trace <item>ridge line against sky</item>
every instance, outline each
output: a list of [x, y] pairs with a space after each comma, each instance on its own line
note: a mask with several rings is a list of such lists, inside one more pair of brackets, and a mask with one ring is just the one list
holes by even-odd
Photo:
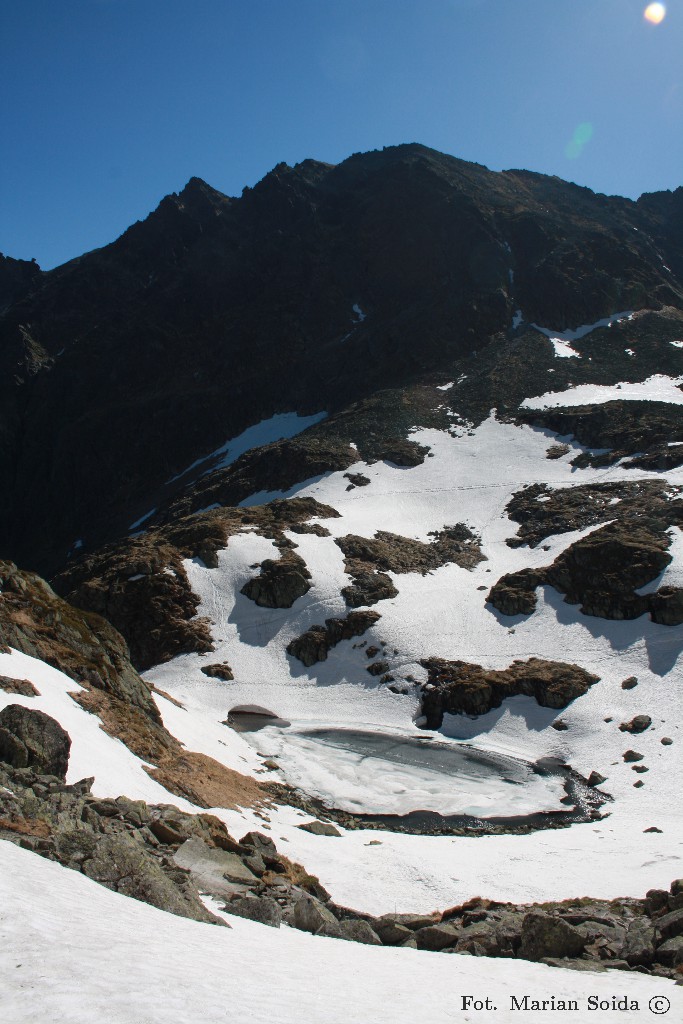
[[227, 195], [239, 195], [282, 160], [293, 165], [309, 157], [337, 164], [353, 153], [413, 141], [496, 170], [518, 167], [556, 175], [599, 192], [629, 196], [683, 185], [683, 0], [670, 0], [659, 25], [646, 21], [644, 0], [340, 0], [335, 5], [322, 0], [106, 0], [26, 0], [20, 5], [6, 5], [0, 16], [0, 79], [3, 97], [2, 130], [5, 158], [0, 164], [0, 252], [23, 259], [35, 258], [47, 269], [111, 241], [196, 174]]

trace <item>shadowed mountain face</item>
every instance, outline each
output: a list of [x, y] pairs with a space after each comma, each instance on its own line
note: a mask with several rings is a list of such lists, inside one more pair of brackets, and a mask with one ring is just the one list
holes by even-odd
[[[683, 306], [683, 190], [630, 200], [601, 196], [557, 179], [521, 171], [496, 173], [413, 144], [354, 156], [337, 166], [307, 160], [293, 168], [282, 163], [239, 199], [228, 198], [196, 178], [111, 244], [45, 274], [33, 265], [3, 258], [0, 268], [0, 410], [0, 547], [4, 555], [46, 573], [61, 567], [77, 540], [92, 548], [122, 535], [139, 515], [176, 497], [187, 484], [184, 469], [251, 426], [280, 412], [329, 413], [328, 424], [347, 424], [379, 402], [379, 426], [367, 429], [370, 448], [407, 391], [482, 358], [493, 377], [498, 356], [508, 359], [514, 312], [521, 308], [525, 320], [560, 329], [592, 322], [620, 310]], [[384, 431], [399, 439], [419, 416]], [[165, 482], [181, 473], [175, 492]], [[351, 464], [345, 448], [339, 466]]]

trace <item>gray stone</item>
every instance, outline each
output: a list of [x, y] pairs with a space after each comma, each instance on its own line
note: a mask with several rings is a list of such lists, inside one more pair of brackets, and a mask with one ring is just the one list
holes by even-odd
[[252, 897], [239, 897], [230, 901], [225, 908], [226, 912], [272, 927], [278, 928], [282, 921], [282, 911], [277, 901], [269, 897], [256, 898]]
[[669, 737], [662, 737], [660, 741], [661, 745], [669, 746], [673, 744], [673, 740]]
[[636, 676], [631, 676], [622, 681], [621, 685], [622, 689], [627, 690], [633, 689], [634, 687], [638, 685], [638, 680]]
[[55, 719], [40, 711], [27, 708], [13, 703], [5, 707], [0, 713], [0, 760], [19, 768], [30, 767], [39, 773], [55, 776], [65, 779], [67, 770], [71, 741], [68, 734]]
[[658, 961], [666, 966], [674, 968], [683, 964], [683, 935], [677, 935], [667, 940], [657, 949], [656, 958]]
[[595, 771], [591, 771], [587, 781], [588, 785], [592, 787], [600, 786], [607, 781], [606, 777]]
[[299, 828], [315, 835], [335, 837], [340, 837], [341, 833], [334, 825], [315, 820], [310, 822], [304, 823], [297, 826]]
[[604, 972], [608, 969], [605, 964], [599, 961], [570, 958], [544, 957], [541, 962], [552, 967], [569, 969], [577, 971], [592, 972]]
[[372, 945], [382, 945], [381, 940], [367, 921], [360, 919], [348, 919], [340, 922], [341, 937], [347, 940]]
[[657, 929], [663, 940], [667, 940], [676, 936], [683, 934], [683, 909], [673, 911], [657, 919], [656, 923]]
[[630, 924], [620, 954], [631, 966], [650, 966], [654, 959], [655, 930], [648, 918], [635, 918]]
[[390, 913], [380, 917], [376, 923], [376, 928], [380, 923], [389, 922], [403, 926], [413, 931], [439, 923], [439, 916], [435, 915]]
[[173, 859], [177, 865], [190, 871], [196, 884], [201, 890], [216, 896], [231, 896], [236, 890], [230, 883], [256, 884], [258, 879], [245, 865], [239, 856], [216, 848], [210, 847], [200, 839], [190, 838], [183, 843], [175, 853]]
[[548, 957], [556, 958], [575, 957], [583, 952], [586, 942], [585, 938], [578, 929], [562, 920], [540, 912], [532, 912], [525, 915], [522, 922], [519, 956], [524, 959], [539, 961]]
[[629, 749], [622, 755], [624, 761], [628, 763], [633, 762], [639, 761], [643, 759], [644, 755], [640, 753], [633, 750]]
[[418, 929], [414, 933], [418, 948], [435, 951], [439, 951], [449, 946], [455, 945], [462, 931], [448, 924], [435, 924]]
[[413, 936], [414, 933], [408, 928], [393, 921], [389, 920], [384, 920], [380, 918], [374, 922], [374, 927], [382, 942], [386, 945], [401, 945]]
[[294, 927], [318, 935], [322, 934], [334, 937], [342, 937], [340, 925], [337, 919], [327, 907], [311, 896], [302, 896], [295, 904], [291, 921]]

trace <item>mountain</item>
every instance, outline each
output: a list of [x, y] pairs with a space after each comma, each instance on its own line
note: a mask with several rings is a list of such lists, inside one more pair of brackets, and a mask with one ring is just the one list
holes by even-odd
[[683, 254], [680, 239], [683, 192], [643, 197], [638, 203], [598, 195], [556, 179], [520, 171], [496, 173], [413, 144], [352, 157], [336, 167], [308, 160], [293, 168], [281, 164], [239, 199], [230, 199], [195, 178], [112, 244], [47, 273], [25, 273], [16, 299], [0, 320], [0, 471], [6, 483], [0, 506], [0, 535], [6, 555], [45, 574], [60, 568], [79, 541], [90, 550], [125, 533], [130, 523], [177, 494], [184, 469], [256, 423], [280, 413], [327, 414], [333, 423], [355, 403], [376, 400], [381, 392], [438, 381], [476, 353], [490, 362], [507, 356], [514, 313], [521, 308], [525, 320], [564, 329], [626, 309], [682, 307]]
[[[8, 933], [47, 983], [38, 1003], [44, 1018], [131, 1020], [116, 977], [135, 978], [136, 1012], [160, 1024], [172, 1008], [194, 1024], [232, 1008], [258, 1020], [393, 1020], [411, 966], [408, 1006], [415, 1019], [451, 1020], [454, 990], [518, 1013], [569, 1011], [589, 1022], [595, 1009], [625, 1010], [633, 1021], [656, 994], [677, 1005], [683, 961], [683, 872], [677, 847], [681, 728], [679, 692], [683, 622], [683, 188], [630, 201], [522, 170], [497, 173], [414, 144], [355, 155], [335, 167], [311, 160], [278, 167], [239, 198], [227, 198], [196, 177], [113, 243], [49, 272], [5, 256], [0, 266], [0, 859], [13, 883], [2, 888]], [[35, 1020], [21, 1000], [19, 960], [11, 965], [12, 1021]], [[69, 964], [77, 981], [60, 1005], [63, 949], [81, 951]], [[139, 933], [152, 936], [155, 959], [139, 956]], [[106, 944], [115, 972], [103, 970], [100, 951]], [[315, 987], [301, 965], [317, 964]]]

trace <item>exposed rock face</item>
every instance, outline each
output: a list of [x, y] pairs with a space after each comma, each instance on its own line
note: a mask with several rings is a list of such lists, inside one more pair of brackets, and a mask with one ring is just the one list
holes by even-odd
[[269, 558], [262, 562], [260, 575], [250, 580], [242, 587], [241, 592], [261, 607], [272, 608], [290, 608], [296, 600], [306, 594], [310, 589], [311, 576], [303, 559], [292, 551], [286, 551], [278, 562]]
[[6, 692], [26, 696], [36, 696], [38, 692], [34, 685], [29, 680], [21, 679], [14, 679], [0, 674], [0, 688]]
[[533, 548], [550, 536], [580, 529], [603, 522], [618, 520], [637, 520], [644, 517], [653, 519], [658, 518], [671, 524], [677, 523], [683, 513], [683, 504], [678, 500], [671, 500], [671, 495], [678, 493], [680, 489], [662, 480], [621, 481], [552, 488], [545, 484], [534, 484], [515, 493], [505, 509], [510, 519], [520, 524], [516, 536], [507, 540], [509, 547], [519, 547], [526, 544]]
[[542, 410], [525, 410], [520, 412], [519, 421], [551, 429], [560, 436], [573, 435], [581, 444], [591, 448], [609, 450], [598, 454], [585, 453], [578, 456], [572, 464], [578, 467], [611, 465], [622, 459], [624, 467], [651, 470], [672, 469], [682, 464], [683, 448], [668, 443], [683, 441], [683, 408], [673, 404], [646, 401], [613, 401], [601, 404]]
[[30, 767], [38, 773], [56, 776], [65, 779], [67, 770], [71, 741], [65, 730], [52, 718], [41, 711], [25, 708], [20, 705], [7, 705], [0, 713], [0, 760], [18, 768]]
[[563, 708], [576, 698], [585, 694], [598, 678], [575, 665], [532, 658], [525, 662], [516, 661], [506, 670], [487, 670], [476, 664], [432, 658], [421, 661], [430, 675], [422, 690], [422, 712], [426, 718], [426, 727], [437, 730], [442, 724], [444, 713], [480, 715], [500, 706], [505, 699], [512, 696], [523, 695], [534, 697], [542, 707]]
[[549, 566], [525, 570], [503, 576], [490, 591], [487, 600], [504, 615], [531, 614], [536, 606], [535, 590], [540, 585], [549, 584], [562, 593], [569, 604], [580, 604], [582, 613], [610, 619], [633, 619], [649, 611], [653, 620], [663, 624], [674, 625], [683, 623], [683, 593], [679, 588], [663, 587], [654, 594], [641, 595], [635, 591], [655, 579], [671, 561], [671, 556], [666, 552], [671, 540], [662, 521], [643, 518], [608, 524], [571, 545]]
[[101, 690], [137, 710], [154, 723], [160, 723], [160, 717], [148, 686], [131, 666], [125, 641], [110, 624], [98, 615], [76, 609], [58, 597], [44, 581], [34, 574], [20, 571], [10, 562], [0, 562], [0, 628], [4, 640], [13, 648], [44, 661], [85, 686]]
[[[566, 326], [592, 322], [616, 309], [683, 305], [680, 260], [678, 194], [645, 197], [637, 203], [595, 195], [568, 183], [523, 171], [491, 172], [415, 144], [354, 156], [335, 167], [310, 159], [292, 168], [281, 163], [255, 187], [231, 200], [195, 177], [115, 242], [48, 273], [4, 267], [10, 305], [0, 320], [1, 479], [12, 482], [0, 497], [0, 542], [12, 538], [9, 554], [48, 573], [62, 564], [76, 537], [98, 546], [121, 535], [140, 511], [161, 505], [172, 477], [260, 420], [284, 411], [344, 413], [389, 388], [404, 388], [477, 352], [504, 347], [515, 302], [532, 321]], [[399, 466], [416, 456], [405, 431], [385, 433], [385, 455]], [[366, 318], [352, 322], [352, 295], [361, 300]], [[499, 351], [502, 386], [510, 391], [505, 358]], [[252, 386], [255, 358], [268, 371]], [[190, 385], [182, 368], [196, 367]], [[46, 481], [56, 481], [42, 502]]]
[[394, 597], [399, 593], [387, 572], [401, 573], [414, 572], [425, 573], [451, 562], [470, 569], [484, 558], [478, 539], [466, 525], [458, 524], [433, 534], [434, 540], [429, 544], [379, 530], [373, 539], [351, 535], [335, 539], [344, 554], [346, 571], [353, 578], [353, 584], [341, 590], [347, 605], [351, 607], [374, 604], [381, 600]]
[[586, 938], [577, 928], [560, 918], [555, 918], [543, 913], [528, 913], [522, 920], [519, 954], [525, 960], [538, 961], [545, 957], [575, 957], [582, 953], [586, 944]]
[[379, 613], [367, 610], [351, 612], [344, 618], [331, 618], [325, 620], [325, 625], [314, 625], [302, 635], [292, 640], [287, 647], [287, 653], [298, 659], [307, 667], [327, 659], [329, 650], [342, 641], [364, 634], [381, 617]]
[[285, 541], [283, 531], [305, 523], [313, 517], [337, 517], [337, 511], [312, 499], [295, 498], [249, 509], [226, 508], [196, 514], [109, 547], [95, 555], [85, 557], [55, 578], [55, 586], [73, 604], [107, 617], [125, 637], [130, 647], [132, 661], [140, 671], [183, 653], [204, 653], [213, 649], [209, 626], [206, 620], [196, 615], [200, 599], [192, 592], [183, 563], [183, 559], [200, 558], [210, 569], [218, 565], [218, 552], [228, 545], [230, 537], [247, 528], [255, 529], [262, 535], [280, 543]]

